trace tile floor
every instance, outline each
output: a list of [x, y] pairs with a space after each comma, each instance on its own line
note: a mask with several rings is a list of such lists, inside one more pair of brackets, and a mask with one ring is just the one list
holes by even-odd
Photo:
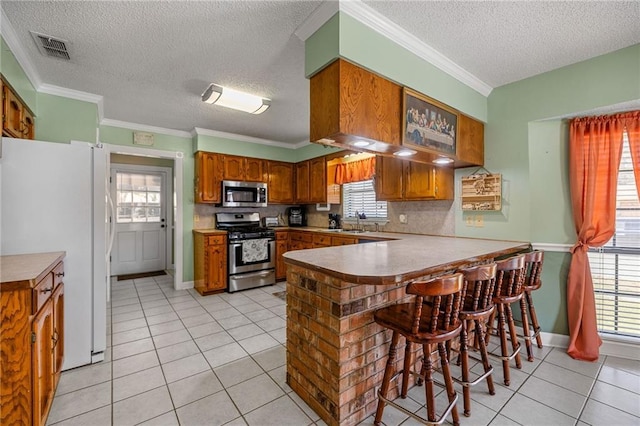
[[[47, 424], [66, 425], [135, 425], [323, 425], [322, 420], [285, 384], [285, 303], [271, 293], [283, 291], [284, 284], [236, 293], [202, 297], [192, 290], [173, 291], [170, 276], [113, 282], [107, 352], [104, 362], [63, 372]], [[604, 356], [596, 363], [575, 362], [559, 349], [545, 348], [536, 352], [536, 362], [523, 361], [523, 370], [512, 369], [512, 385], [508, 388], [502, 385], [500, 364], [495, 362], [494, 377], [497, 395], [489, 396], [483, 384], [472, 388], [472, 415], [468, 418], [461, 416], [461, 425], [640, 425], [640, 362]], [[384, 425], [415, 425], [416, 421], [388, 406], [383, 419]], [[416, 386], [402, 403], [411, 411], [423, 410], [424, 391]], [[362, 425], [373, 425], [373, 418], [367, 418]], [[462, 413], [462, 397], [457, 405]], [[441, 392], [439, 399], [447, 398]]]

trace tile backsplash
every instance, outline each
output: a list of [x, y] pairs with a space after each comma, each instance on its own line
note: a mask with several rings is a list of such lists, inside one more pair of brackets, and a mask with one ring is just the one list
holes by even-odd
[[[455, 235], [455, 218], [454, 201], [410, 201], [405, 202], [388, 202], [388, 223], [380, 227], [380, 231], [393, 232], [451, 236]], [[194, 211], [194, 229], [206, 229], [215, 228], [215, 212], [235, 212], [258, 211], [261, 217], [281, 215], [282, 220], [287, 223], [286, 211], [287, 205], [271, 205], [265, 208], [250, 209], [244, 208], [230, 208], [215, 206], [207, 204], [195, 204]], [[316, 205], [307, 205], [307, 225], [313, 227], [328, 228], [328, 213], [335, 213], [342, 214], [342, 205], [332, 204], [329, 211], [317, 211]], [[407, 223], [400, 223], [400, 215], [404, 215], [407, 219]]]

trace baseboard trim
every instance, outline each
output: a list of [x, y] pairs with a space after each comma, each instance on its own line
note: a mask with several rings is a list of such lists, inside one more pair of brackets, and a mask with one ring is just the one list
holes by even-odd
[[194, 288], [194, 281], [186, 281], [178, 283], [176, 290], [186, 290]]
[[[640, 360], [640, 346], [638, 343], [607, 339], [603, 337], [603, 342], [599, 351], [600, 355], [611, 356], [634, 360]], [[540, 334], [542, 338], [543, 345], [565, 349], [569, 347], [569, 337], [570, 336], [552, 333], [542, 332]], [[517, 331], [520, 335], [523, 330], [519, 327], [517, 327]]]

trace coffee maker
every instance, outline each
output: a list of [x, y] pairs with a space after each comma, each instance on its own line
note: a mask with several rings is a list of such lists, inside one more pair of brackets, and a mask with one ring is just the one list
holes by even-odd
[[329, 213], [328, 215], [329, 225], [329, 229], [340, 229], [341, 227], [341, 217], [339, 214]]
[[304, 206], [299, 206], [297, 207], [289, 207], [287, 210], [288, 222], [289, 226], [293, 227], [298, 226], [306, 226], [307, 224], [306, 210]]

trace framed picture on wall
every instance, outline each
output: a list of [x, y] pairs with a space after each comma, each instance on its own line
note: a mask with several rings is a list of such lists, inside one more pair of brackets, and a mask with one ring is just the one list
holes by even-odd
[[403, 91], [403, 108], [404, 116], [402, 145], [420, 150], [452, 155], [456, 155], [456, 145], [458, 122], [458, 112], [447, 106], [426, 96], [405, 87]]

